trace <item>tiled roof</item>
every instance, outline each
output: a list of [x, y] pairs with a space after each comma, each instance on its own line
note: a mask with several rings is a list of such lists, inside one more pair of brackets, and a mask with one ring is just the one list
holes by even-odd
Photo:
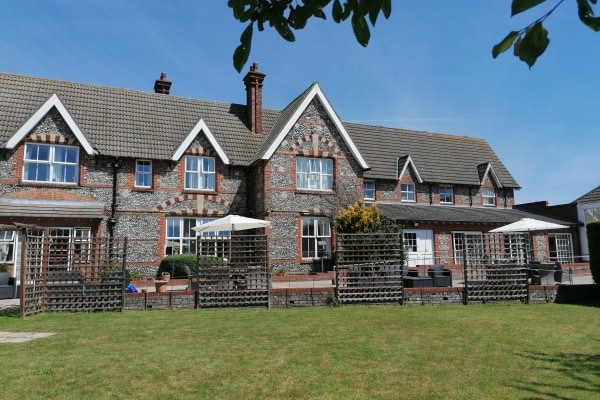
[[[161, 94], [48, 79], [0, 73], [0, 143], [4, 143], [55, 93], [83, 134], [100, 155], [169, 160], [200, 119], [204, 121], [233, 165], [248, 166], [262, 156], [317, 83], [313, 84], [281, 111], [263, 109], [263, 134], [252, 133], [246, 125], [246, 105], [193, 99]], [[397, 179], [397, 158], [410, 156], [424, 181], [478, 186], [480, 182], [478, 165], [490, 162], [503, 187], [520, 187], [484, 139], [479, 139], [349, 123], [342, 124], [371, 169], [365, 172], [365, 178]]]
[[381, 214], [395, 220], [406, 221], [457, 223], [483, 223], [497, 225], [502, 225], [518, 221], [522, 218], [532, 218], [549, 222], [566, 225], [577, 225], [578, 221], [563, 220], [539, 215], [519, 210], [507, 208], [477, 207], [444, 206], [413, 204], [389, 203], [379, 203], [378, 201], [377, 206]]
[[600, 186], [599, 186], [594, 189], [580, 197], [573, 202], [577, 203], [595, 203], [600, 202]]
[[[214, 102], [166, 95], [53, 80], [6, 74], [0, 74], [0, 142], [4, 143], [30, 118], [32, 114], [54, 94], [58, 96], [80, 129], [100, 154], [118, 157], [132, 157], [162, 159], [169, 159], [199, 120], [203, 119], [234, 164], [248, 165], [263, 141], [264, 136], [251, 133], [246, 126], [245, 105]], [[268, 131], [279, 113], [265, 109], [263, 124]]]
[[397, 180], [397, 159], [410, 155], [421, 177], [426, 182], [480, 186], [480, 172], [478, 165], [491, 163], [503, 187], [519, 188], [519, 185], [486, 141], [482, 139], [460, 136], [448, 135], [350, 123], [344, 125], [367, 160], [372, 169], [364, 174], [366, 178]]

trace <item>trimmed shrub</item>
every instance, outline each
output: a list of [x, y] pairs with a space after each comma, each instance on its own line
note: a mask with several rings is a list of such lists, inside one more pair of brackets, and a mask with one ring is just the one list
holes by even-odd
[[178, 255], [165, 256], [161, 262], [157, 271], [156, 278], [161, 279], [163, 271], [171, 274], [171, 278], [176, 279], [189, 277], [190, 273], [194, 273], [197, 269], [197, 258], [195, 254], [182, 254]]
[[588, 242], [588, 248], [590, 260], [590, 267], [593, 279], [596, 284], [600, 284], [600, 222], [591, 222], [586, 225], [587, 236]]
[[161, 279], [163, 271], [171, 274], [171, 279], [176, 279], [187, 278], [191, 275], [196, 275], [198, 272], [198, 265], [221, 265], [226, 264], [224, 260], [220, 258], [201, 256], [199, 258], [194, 254], [181, 254], [177, 255], [166, 256], [161, 262], [156, 273], [156, 278]]

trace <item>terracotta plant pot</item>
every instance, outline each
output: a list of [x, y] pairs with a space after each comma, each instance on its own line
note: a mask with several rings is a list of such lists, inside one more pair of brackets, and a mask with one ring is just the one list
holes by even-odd
[[167, 290], [167, 286], [168, 282], [164, 280], [156, 280], [155, 283], [156, 292], [163, 293], [165, 293]]
[[162, 274], [162, 280], [169, 282], [170, 280], [170, 274], [166, 273], [168, 274]]

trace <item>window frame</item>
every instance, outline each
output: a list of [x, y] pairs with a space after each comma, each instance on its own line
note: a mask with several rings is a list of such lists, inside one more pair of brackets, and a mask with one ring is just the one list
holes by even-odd
[[[29, 183], [41, 183], [61, 185], [77, 185], [79, 182], [79, 146], [73, 146], [46, 143], [26, 142], [24, 148], [22, 174], [22, 181]], [[70, 159], [69, 150], [74, 150], [75, 161], [61, 160], [55, 160], [59, 149], [65, 149], [65, 157]], [[47, 159], [40, 158], [40, 149], [47, 148]], [[57, 172], [61, 167], [65, 170], [60, 174], [65, 180], [57, 180]], [[72, 167], [73, 177], [72, 181], [67, 181], [67, 176]], [[32, 148], [36, 148], [35, 154], [36, 158], [30, 158], [31, 151], [27, 151]], [[44, 175], [48, 175], [48, 179], [39, 179], [39, 174]], [[35, 179], [28, 179], [30, 173], [35, 173]], [[32, 166], [36, 171], [29, 171]]]
[[[331, 221], [328, 217], [316, 216], [303, 216], [301, 219], [301, 254], [303, 259], [329, 259], [331, 256]], [[319, 256], [319, 241], [325, 241], [325, 248], [322, 256]]]
[[[483, 188], [482, 191], [482, 197], [483, 205], [486, 206], [496, 206], [496, 194], [494, 189], [492, 188]], [[491, 196], [489, 193], [491, 190]], [[491, 198], [491, 204], [489, 201]], [[488, 192], [488, 194], [485, 193]]]
[[476, 245], [478, 247], [469, 253], [468, 254], [469, 258], [468, 263], [483, 263], [485, 255], [484, 250], [484, 239], [483, 232], [477, 231], [452, 231], [452, 247], [454, 259], [454, 263], [458, 265], [464, 264], [463, 249], [464, 251], [466, 242], [470, 242], [472, 245]]
[[[137, 159], [135, 165], [135, 177], [134, 186], [137, 188], [146, 188], [144, 189], [152, 188], [153, 184], [153, 168], [151, 160], [141, 159]], [[143, 171], [138, 168], [142, 163], [146, 163], [145, 165], [149, 166], [149, 171]], [[148, 180], [147, 186], [144, 181], [140, 185], [137, 179], [141, 177], [143, 181]]]
[[406, 253], [407, 252], [416, 252], [418, 251], [418, 247], [417, 232], [403, 232], [403, 247]]
[[[304, 157], [298, 156], [296, 159], [296, 188], [300, 190], [323, 191], [332, 191], [334, 184], [334, 160], [331, 158]], [[306, 162], [307, 169], [305, 170], [301, 167], [305, 160]]]
[[[184, 163], [184, 190], [207, 191], [212, 191], [216, 190], [216, 161], [215, 157], [190, 155], [186, 155]], [[196, 168], [192, 169], [189, 164], [190, 164], [194, 161], [196, 162]], [[205, 164], [205, 161], [209, 163], [209, 165]], [[209, 168], [205, 169], [205, 165]]]
[[15, 242], [16, 236], [15, 231], [0, 231], [0, 263], [14, 264], [15, 260], [15, 249], [16, 247]]
[[[401, 183], [400, 186], [400, 192], [401, 202], [415, 202], [416, 200], [416, 185], [413, 183]], [[412, 199], [409, 199], [410, 195], [412, 195]], [[404, 190], [405, 188], [406, 186], [406, 190]], [[412, 190], [409, 189], [412, 188]], [[407, 198], [404, 197], [406, 196]]]
[[[454, 204], [454, 197], [453, 186], [449, 185], [439, 185], [439, 198], [440, 204]], [[448, 199], [448, 195], [447, 191], [449, 191], [449, 195], [450, 201], [442, 199], [442, 195], [443, 191], [447, 193], [444, 194], [444, 199]]]
[[[375, 200], [376, 191], [375, 184], [375, 180], [371, 179], [364, 179], [363, 184], [363, 196], [364, 200]], [[372, 188], [367, 188], [367, 184], [368, 185], [372, 185]], [[372, 193], [372, 196], [368, 196], [367, 193]]]
[[[164, 255], [183, 254], [196, 254], [198, 247], [198, 242], [197, 237], [201, 235], [203, 240], [208, 239], [214, 239], [215, 246], [210, 246], [210, 254], [205, 252], [202, 254], [221, 257], [225, 256], [228, 249], [231, 231], [210, 231], [198, 233], [192, 229], [197, 226], [211, 221], [217, 219], [213, 217], [185, 217], [173, 216], [171, 217], [166, 217], [165, 226], [165, 244]], [[176, 235], [175, 228], [178, 234]]]

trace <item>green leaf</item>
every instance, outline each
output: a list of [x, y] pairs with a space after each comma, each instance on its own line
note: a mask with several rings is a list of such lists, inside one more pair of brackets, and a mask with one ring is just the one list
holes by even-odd
[[364, 17], [357, 17], [356, 13], [352, 19], [352, 26], [356, 39], [363, 47], [367, 46], [370, 39], [370, 31], [368, 26]]
[[546, 49], [549, 43], [548, 34], [547, 30], [543, 26], [541, 22], [537, 22], [526, 30], [524, 37], [518, 42], [518, 46], [515, 44], [515, 54], [531, 68], [535, 63], [538, 57], [542, 55]]
[[536, 6], [546, 1], [547, 0], [514, 0], [512, 1], [511, 10], [511, 16], [514, 16], [518, 14]]
[[232, 8], [233, 14], [235, 19], [240, 20], [240, 18], [244, 12], [245, 8], [245, 6], [244, 1], [240, 0], [229, 0], [228, 3], [228, 7]]
[[233, 60], [234, 67], [239, 73], [248, 60], [251, 48], [251, 44], [253, 31], [253, 23], [250, 23], [247, 27], [243, 32], [240, 38], [240, 45], [234, 50]]
[[282, 18], [276, 20], [274, 26], [276, 30], [280, 35], [281, 37], [290, 42], [294, 42], [295, 41], [295, 37], [291, 29], [290, 28], [289, 23], [286, 19]]
[[375, 26], [382, 4], [382, 0], [371, 0], [369, 3], [369, 19], [372, 25]]
[[386, 19], [389, 19], [391, 12], [392, 5], [391, 0], [383, 0], [381, 7], [381, 10], [383, 14]]
[[519, 32], [513, 31], [511, 31], [503, 40], [494, 46], [492, 50], [492, 54], [493, 58], [495, 58], [500, 54], [504, 52], [510, 48], [518, 37], [520, 37], [520, 36]]
[[339, 0], [335, 0], [332, 7], [332, 17], [334, 21], [334, 22], [339, 23], [342, 21], [343, 11], [341, 4]]
[[[578, 14], [581, 21], [587, 26], [596, 32], [600, 31], [600, 18], [596, 17], [592, 8], [588, 2], [588, 0], [578, 0]], [[590, 0], [595, 4], [596, 4], [596, 0]]]

